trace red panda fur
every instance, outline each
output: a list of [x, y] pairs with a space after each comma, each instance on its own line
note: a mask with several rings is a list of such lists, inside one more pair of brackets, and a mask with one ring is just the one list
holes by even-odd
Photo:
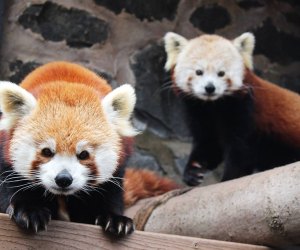
[[[75, 100], [77, 105], [79, 101], [84, 105], [86, 101], [89, 105], [95, 96], [86, 91], [80, 91], [80, 88], [86, 88], [87, 85], [94, 90], [96, 89], [100, 98], [102, 98], [112, 90], [105, 80], [101, 78], [94, 73], [78, 65], [65, 62], [53, 62], [40, 67], [30, 74], [21, 82], [20, 86], [32, 93], [36, 98], [37, 96], [41, 106], [42, 105], [48, 105], [52, 98], [62, 98], [64, 101], [69, 100], [71, 106]], [[166, 178], [162, 178], [150, 171], [144, 170], [139, 170], [127, 169], [125, 175], [124, 186], [125, 192], [124, 197], [126, 207], [133, 205], [136, 201], [140, 199], [159, 195], [171, 190], [178, 188], [178, 185], [174, 182]], [[123, 136], [121, 144], [121, 150], [119, 158], [119, 165], [123, 164], [132, 151], [133, 142], [133, 138]], [[66, 91], [65, 85], [61, 85], [62, 82], [71, 82], [73, 86]], [[57, 85], [54, 89], [53, 85]], [[62, 140], [66, 137], [62, 136]]]
[[125, 206], [128, 207], [133, 205], [137, 201], [141, 199], [160, 195], [169, 191], [179, 188], [179, 185], [173, 181], [167, 178], [160, 177], [152, 171], [146, 170], [127, 169], [125, 173], [124, 184], [124, 191], [125, 189], [124, 196]]
[[[58, 82], [60, 81], [74, 83], [82, 83], [86, 86], [89, 86], [97, 90], [102, 97], [109, 93], [112, 89], [103, 78], [99, 77], [98, 75], [87, 69], [78, 65], [66, 62], [60, 61], [62, 62], [55, 62], [49, 63], [36, 69], [33, 74], [29, 74], [19, 85], [30, 92], [33, 90], [37, 91], [40, 85], [45, 86], [45, 83]], [[33, 92], [34, 95], [38, 94]]]
[[252, 87], [256, 111], [255, 116], [256, 123], [260, 130], [268, 134], [273, 134], [278, 136], [283, 141], [294, 147], [294, 146], [300, 148], [300, 95], [296, 93], [278, 86], [260, 78], [251, 71], [246, 69], [244, 80], [245, 84]]

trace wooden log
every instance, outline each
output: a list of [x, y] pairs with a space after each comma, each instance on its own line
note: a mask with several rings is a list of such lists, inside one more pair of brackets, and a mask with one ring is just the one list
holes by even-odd
[[204, 187], [198, 187], [173, 197], [168, 193], [161, 197], [157, 197], [143, 201], [132, 207], [127, 210], [126, 214], [134, 218], [137, 224], [138, 229], [152, 232], [182, 235], [212, 239], [278, 247], [279, 246], [296, 245], [300, 246], [300, 162], [226, 182], [216, 184]]
[[155, 233], [137, 231], [127, 238], [117, 240], [105, 236], [99, 226], [57, 221], [52, 221], [48, 227], [48, 231], [35, 234], [31, 234], [25, 233], [12, 222], [7, 215], [0, 214], [0, 249], [10, 250], [11, 249], [39, 249], [48, 250], [86, 249], [90, 250], [97, 249], [123, 249], [164, 249], [168, 250], [179, 249], [197, 249], [218, 250], [222, 249], [227, 250], [265, 250], [270, 249], [266, 247], [235, 243], [225, 242], [203, 239], [181, 236], [159, 234]]

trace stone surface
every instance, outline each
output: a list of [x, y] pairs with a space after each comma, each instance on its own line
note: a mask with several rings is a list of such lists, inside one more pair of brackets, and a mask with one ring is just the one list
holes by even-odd
[[72, 8], [69, 9], [51, 2], [46, 2], [43, 4], [33, 4], [28, 7], [19, 18], [19, 22], [25, 29], [30, 28], [33, 32], [40, 33], [46, 40], [57, 41], [67, 40], [65, 41], [69, 46], [78, 48], [85, 47], [89, 47], [96, 43], [103, 43], [107, 40], [109, 28], [107, 23], [100, 19], [92, 16], [88, 12]]
[[[10, 81], [18, 84], [32, 71], [37, 67], [42, 65], [42, 63], [40, 63], [32, 61], [28, 62], [24, 62], [20, 60], [16, 60], [12, 62], [10, 62], [9, 66], [10, 74], [9, 79]], [[100, 76], [107, 80], [107, 82], [113, 87], [111, 88], [115, 88], [120, 85], [115, 81], [115, 80], [109, 73], [90, 68], [90, 70], [91, 70], [95, 72]]]
[[164, 66], [166, 59], [166, 55], [162, 42], [148, 44], [144, 49], [136, 52], [131, 59], [131, 67], [134, 73], [136, 80], [136, 92], [137, 96], [136, 113], [139, 119], [146, 122], [148, 126], [148, 128], [161, 137], [166, 138], [170, 138], [175, 137], [184, 139], [188, 137], [189, 134], [184, 122], [183, 115], [183, 107], [181, 98], [175, 95], [171, 87], [170, 75], [164, 71]]
[[288, 3], [293, 6], [300, 6], [300, 1], [298, 0], [277, 0], [285, 3]]
[[147, 169], [163, 173], [165, 174], [165, 173], [155, 157], [148, 152], [144, 150], [138, 149], [140, 148], [135, 147], [133, 154], [130, 157], [127, 163], [128, 166], [131, 167], [139, 169]]
[[266, 5], [266, 2], [263, 0], [238, 0], [236, 1], [238, 5], [239, 6], [244, 9], [247, 10], [254, 8], [257, 8], [262, 7]]
[[3, 26], [4, 10], [4, 1], [0, 1], [0, 44], [1, 46], [2, 36], [3, 30]]
[[36, 68], [42, 64], [33, 61], [24, 63], [20, 60], [16, 60], [12, 62], [10, 62], [9, 67], [11, 74], [9, 78], [10, 81], [18, 84], [24, 79], [27, 74], [28, 74]]
[[223, 28], [228, 25], [230, 24], [231, 20], [230, 14], [228, 12], [225, 8], [216, 4], [212, 4], [197, 8], [192, 14], [190, 18], [191, 23], [197, 28], [202, 31], [206, 33], [213, 33], [217, 30]]
[[300, 17], [299, 8], [298, 11], [299, 12], [293, 11], [285, 13], [284, 14], [284, 15], [288, 22], [289, 22], [300, 27]]
[[281, 86], [288, 89], [292, 90], [300, 94], [300, 75], [287, 75], [285, 74], [280, 77], [280, 86]]
[[[179, 183], [181, 183], [181, 174], [185, 165], [185, 160], [188, 155], [190, 151], [190, 143], [184, 143], [178, 140], [163, 139], [155, 135], [148, 130], [146, 130], [141, 134], [136, 137], [135, 142], [136, 147], [138, 150], [148, 154], [154, 159], [155, 159], [154, 163], [147, 162], [148, 166], [145, 168], [155, 170], [159, 165], [159, 172], [170, 177], [174, 179]], [[136, 165], [140, 166], [140, 163]]]
[[263, 22], [262, 26], [258, 28], [253, 30], [253, 32], [256, 38], [256, 44], [254, 52], [256, 54], [263, 54], [273, 62], [277, 62], [281, 64], [286, 64], [291, 63], [295, 61], [300, 61], [300, 51], [299, 46], [300, 42], [300, 38], [290, 34], [284, 32], [280, 30], [275, 26], [270, 18], [268, 18]]
[[159, 20], [160, 22], [164, 18], [170, 20], [174, 20], [175, 15], [176, 13], [179, 0], [153, 0], [149, 1], [139, 0], [115, 1], [107, 0], [94, 0], [96, 4], [104, 6], [112, 11], [117, 14], [120, 14], [123, 10], [131, 14], [135, 15], [138, 19], [143, 20], [145, 19], [149, 21]]

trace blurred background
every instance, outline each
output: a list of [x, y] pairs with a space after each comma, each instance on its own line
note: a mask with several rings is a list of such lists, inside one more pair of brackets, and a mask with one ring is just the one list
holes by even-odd
[[[181, 100], [174, 96], [170, 88], [170, 75], [163, 69], [166, 58], [162, 38], [166, 32], [172, 31], [190, 38], [206, 33], [214, 33], [232, 39], [247, 31], [253, 32], [256, 38], [254, 64], [256, 73], [266, 79], [300, 93], [300, 1], [294, 0], [156, 0], [56, 0], [49, 1], [39, 0], [27, 1], [23, 0], [1, 0], [0, 5], [0, 80], [8, 80], [18, 83], [31, 71], [38, 66], [54, 60], [66, 60], [83, 65], [107, 79], [113, 88], [123, 83], [129, 83], [136, 87], [137, 95], [137, 103], [133, 121], [138, 128], [145, 132], [136, 138], [135, 152], [128, 165], [140, 168], [148, 168], [173, 178], [179, 182], [191, 148], [191, 141], [183, 119]], [[206, 181], [206, 185], [219, 179], [221, 169], [213, 173]]]

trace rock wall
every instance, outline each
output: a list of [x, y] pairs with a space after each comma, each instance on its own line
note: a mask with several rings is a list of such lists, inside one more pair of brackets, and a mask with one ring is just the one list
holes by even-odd
[[136, 138], [136, 150], [129, 164], [143, 168], [150, 168], [179, 180], [189, 153], [191, 145], [188, 131], [183, 120], [181, 100], [173, 95], [169, 87], [170, 77], [163, 68], [166, 58], [161, 39], [167, 31], [174, 31], [188, 38], [207, 33], [215, 33], [231, 39], [247, 31], [254, 32], [257, 41], [254, 60], [256, 72], [265, 78], [287, 88], [300, 92], [300, 2], [295, 0], [269, 0], [238, 0], [234, 1], [218, 0], [153, 0], [149, 1], [139, 0], [114, 1], [106, 0], [83, 1], [54, 0], [50, 1], [40, 0], [12, 0], [6, 2], [3, 23], [2, 41], [0, 55], [0, 78], [19, 83], [24, 76], [38, 66], [52, 60], [66, 60], [79, 63], [95, 71], [106, 78], [113, 87], [128, 82], [135, 86], [138, 98], [135, 113], [134, 122], [144, 133]]

